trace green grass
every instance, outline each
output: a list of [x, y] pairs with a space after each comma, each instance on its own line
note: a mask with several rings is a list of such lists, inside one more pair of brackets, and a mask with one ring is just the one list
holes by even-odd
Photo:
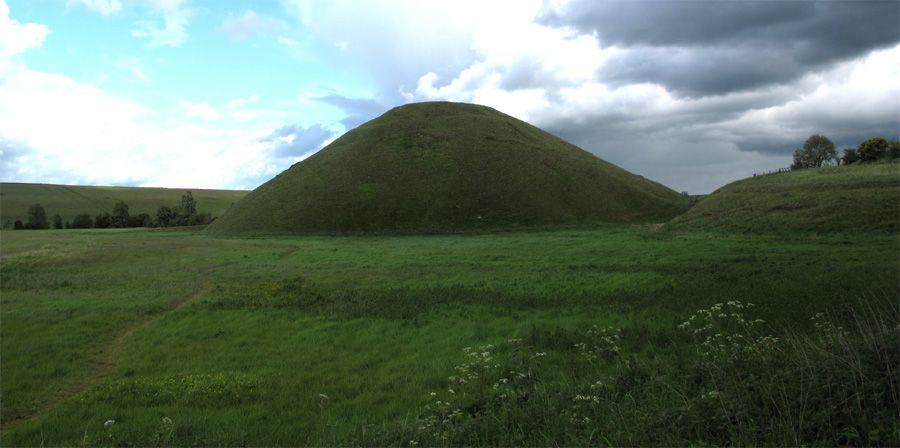
[[449, 103], [419, 103], [398, 107], [342, 136], [327, 147], [256, 189], [207, 230], [209, 234], [222, 235], [373, 232], [378, 233], [454, 233], [460, 231], [546, 227], [573, 224], [667, 220], [690, 208], [690, 199], [661, 185], [614, 166], [538, 128], [484, 106]]
[[[651, 226], [608, 225], [600, 228], [474, 235], [328, 237], [318, 236], [219, 240], [183, 232], [117, 231], [3, 231], [0, 294], [0, 414], [2, 446], [373, 445], [519, 445], [850, 444], [896, 445], [896, 404], [877, 368], [892, 348], [878, 338], [879, 323], [850, 326], [872, 306], [890, 331], [895, 327], [900, 245], [895, 235], [755, 235], [663, 232]], [[797, 341], [818, 336], [819, 327], [810, 318], [820, 311], [850, 330], [840, 345], [809, 345], [806, 375], [826, 382], [795, 384], [766, 372], [790, 372], [798, 353], [788, 346], [753, 364], [751, 387], [785, 387], [791, 394], [777, 404], [785, 417], [794, 404], [808, 405], [807, 424], [821, 424], [825, 433], [766, 419], [771, 408], [747, 399], [748, 389], [719, 387], [719, 394], [744, 405], [738, 414], [720, 414], [703, 398], [715, 380], [732, 379], [742, 371], [697, 357], [701, 343], [677, 327], [699, 311], [733, 300], [754, 303], [753, 318], [767, 321], [758, 334], [795, 335]], [[476, 379], [461, 385], [459, 367], [472, 361], [461, 349], [487, 346], [493, 363]], [[847, 396], [815, 392], [823, 401], [803, 401], [808, 385], [845, 384], [857, 384]], [[112, 350], [123, 331], [128, 331], [108, 375], [94, 382], [105, 348]], [[832, 363], [840, 347], [858, 347], [857, 371]], [[620, 328], [615, 354], [598, 333], [586, 333], [594, 326]], [[847, 415], [831, 413], [832, 400], [862, 399]], [[792, 429], [750, 431], [749, 421]], [[599, 358], [584, 357], [578, 343], [598, 348]], [[599, 381], [609, 386], [601, 397], [591, 386]], [[181, 309], [171, 307], [197, 294], [197, 299]], [[80, 386], [87, 391], [70, 397], [65, 393]], [[15, 420], [46, 411], [22, 424]], [[603, 401], [577, 401], [580, 394]]]
[[41, 204], [51, 221], [54, 215], [59, 214], [64, 222], [71, 222], [75, 216], [86, 213], [93, 217], [104, 212], [109, 213], [118, 201], [124, 201], [129, 207], [129, 214], [133, 216], [146, 213], [155, 219], [156, 213], [160, 206], [177, 207], [186, 191], [191, 191], [199, 207], [198, 212], [210, 213], [214, 216], [219, 216], [248, 193], [247, 191], [229, 190], [179, 189], [122, 187], [84, 186], [70, 186], [45, 184], [1, 183], [0, 188], [0, 224], [20, 220], [24, 223], [28, 222], [28, 207], [36, 203]]
[[896, 162], [816, 168], [749, 178], [732, 183], [716, 191], [685, 214], [674, 219], [667, 227], [676, 229], [708, 229], [763, 233], [832, 232], [895, 234], [900, 226], [900, 165]]

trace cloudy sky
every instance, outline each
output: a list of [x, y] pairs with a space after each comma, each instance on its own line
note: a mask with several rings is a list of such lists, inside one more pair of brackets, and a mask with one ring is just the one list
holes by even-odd
[[532, 123], [626, 169], [680, 191], [706, 194], [732, 181], [790, 165], [791, 155], [812, 134], [825, 134], [842, 150], [873, 136], [900, 140], [900, 1], [694, 1], [514, 0], [510, 1], [92, 0], [0, 0], [0, 181], [93, 185], [163, 186], [175, 188], [252, 189], [328, 144], [332, 139], [396, 106], [411, 102], [445, 100], [483, 104]]

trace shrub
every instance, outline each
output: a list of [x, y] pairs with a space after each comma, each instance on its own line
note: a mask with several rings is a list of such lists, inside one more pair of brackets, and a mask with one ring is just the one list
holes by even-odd
[[163, 227], [168, 227], [173, 216], [173, 212], [169, 207], [165, 206], [161, 206], [157, 211], [157, 220], [156, 222], [158, 226]]
[[843, 149], [844, 154], [842, 158], [842, 163], [845, 165], [849, 165], [859, 161], [860, 157], [856, 149], [853, 148]]
[[887, 151], [887, 158], [891, 160], [895, 160], [900, 158], [900, 141], [893, 140], [889, 142], [889, 145]]
[[104, 228], [108, 228], [112, 226], [112, 216], [108, 213], [104, 212], [99, 214], [95, 218], [93, 227], [102, 229]]
[[882, 158], [886, 153], [888, 149], [888, 143], [886, 139], [879, 137], [874, 137], [863, 142], [859, 145], [858, 150], [861, 160], [865, 162], [873, 162]]
[[39, 204], [32, 204], [28, 210], [28, 221], [25, 228], [32, 229], [49, 229], [50, 225], [44, 208]]
[[91, 228], [93, 223], [90, 215], [86, 214], [80, 214], [73, 219], [71, 227], [75, 229], [84, 229]]

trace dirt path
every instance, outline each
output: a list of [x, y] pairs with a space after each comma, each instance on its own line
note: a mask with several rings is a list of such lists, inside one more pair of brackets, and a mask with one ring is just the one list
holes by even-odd
[[98, 344], [97, 350], [89, 354], [93, 361], [93, 366], [71, 385], [43, 404], [29, 416], [6, 422], [0, 430], [0, 434], [31, 421], [65, 401], [81, 394], [98, 384], [115, 371], [118, 366], [125, 340], [136, 331], [154, 322], [160, 318], [189, 304], [206, 294], [209, 288], [209, 283], [205, 273], [199, 272], [200, 285], [196, 291], [182, 300], [174, 304], [160, 314], [130, 324], [115, 331], [108, 336], [106, 340]]

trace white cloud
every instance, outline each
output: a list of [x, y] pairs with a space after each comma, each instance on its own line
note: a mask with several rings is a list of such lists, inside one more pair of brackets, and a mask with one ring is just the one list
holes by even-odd
[[105, 16], [120, 12], [122, 9], [122, 4], [120, 0], [67, 0], [66, 3], [69, 6], [80, 4]]
[[212, 121], [219, 118], [219, 113], [206, 102], [198, 103], [182, 102], [181, 106], [186, 112], [188, 117], [195, 118], [200, 118], [207, 121]]
[[[382, 89], [379, 94], [388, 96], [391, 102], [402, 102], [402, 96], [398, 89], [411, 90], [422, 75], [431, 72], [448, 79], [471, 64], [476, 51], [473, 47], [473, 33], [477, 31], [487, 34], [491, 29], [498, 40], [502, 38], [504, 29], [517, 22], [528, 22], [539, 6], [539, 0], [494, 1], [488, 2], [474, 0], [414, 2], [406, 2], [394, 0], [345, 2], [308, 2], [297, 0], [284, 0], [285, 8], [298, 19], [308, 40], [323, 52], [319, 56], [345, 68], [358, 77], [365, 78], [368, 84]], [[507, 33], [506, 39], [520, 39]]]
[[228, 109], [241, 107], [255, 102], [259, 99], [258, 95], [254, 94], [247, 98], [240, 98], [228, 101], [225, 105], [224, 108]]
[[242, 16], [236, 19], [230, 15], [223, 22], [220, 29], [230, 38], [234, 40], [246, 40], [254, 34], [272, 32], [284, 26], [284, 21], [277, 19], [258, 15], [253, 10], [249, 10]]
[[293, 15], [299, 19], [304, 26], [309, 26], [312, 22], [312, 2], [304, 0], [282, 0], [284, 7]]
[[283, 36], [279, 36], [278, 41], [279, 43], [289, 47], [294, 48], [298, 46], [299, 44], [298, 42], [292, 39]]
[[135, 22], [136, 29], [130, 32], [133, 37], [150, 39], [149, 47], [166, 46], [178, 47], [188, 40], [188, 34], [186, 29], [193, 14], [192, 9], [181, 7], [185, 0], [143, 0], [154, 13], [163, 15], [164, 26], [160, 27], [157, 21], [151, 21], [143, 20]]
[[543, 27], [526, 20], [506, 24], [503, 34], [494, 27], [485, 24], [473, 31], [471, 46], [476, 53], [476, 60], [443, 85], [438, 84], [442, 79], [436, 72], [430, 72], [420, 77], [414, 89], [408, 92], [401, 86], [401, 92], [407, 102], [427, 100], [446, 100], [484, 104], [526, 121], [542, 115], [542, 111], [552, 106], [556, 107], [567, 91], [582, 90], [571, 97], [580, 101], [587, 91], [608, 101], [608, 89], [596, 80], [596, 72], [614, 49], [600, 49], [591, 35], [572, 37], [565, 31]]
[[[1, 181], [101, 185], [138, 185], [201, 188], [253, 188], [285, 168], [284, 164], [269, 160], [268, 147], [259, 141], [285, 120], [274, 111], [250, 111], [236, 119], [220, 113], [206, 102], [180, 104], [182, 116], [216, 121], [186, 124], [184, 119], [169, 119], [127, 98], [110, 94], [94, 86], [78, 82], [66, 76], [32, 71], [20, 61], [13, 61], [8, 54], [0, 54], [0, 160]], [[257, 95], [230, 101], [230, 113], [244, 112], [239, 108], [258, 100]], [[119, 61], [124, 68], [137, 61], [124, 56]]]
[[32, 23], [20, 24], [18, 21], [9, 19], [10, 11], [4, 0], [0, 0], [0, 50], [4, 54], [0, 54], [0, 58], [12, 56], [21, 53], [29, 48], [37, 48], [41, 46], [46, 36], [51, 31], [44, 26]]
[[149, 79], [145, 73], [143, 68], [143, 64], [139, 58], [132, 56], [128, 56], [122, 55], [112, 62], [113, 66], [131, 73], [134, 77], [141, 81], [147, 82]]
[[[20, 180], [53, 178], [70, 169], [80, 170], [83, 178], [107, 177], [113, 183], [129, 177], [124, 174], [142, 172], [127, 160], [133, 146], [132, 140], [140, 128], [133, 123], [145, 112], [143, 108], [129, 101], [103, 94], [95, 88], [79, 84], [64, 76], [34, 72], [19, 68], [15, 74], [4, 77], [0, 86], [0, 138], [16, 142], [16, 147], [10, 149], [12, 158], [4, 154], [4, 176]], [[122, 160], [117, 169], [110, 169], [110, 160]]]
[[110, 95], [94, 87], [79, 83], [65, 76], [40, 73], [20, 68], [16, 74], [3, 77], [0, 83], [0, 133], [3, 181], [101, 185], [137, 185], [198, 188], [253, 188], [285, 168], [284, 164], [269, 160], [267, 146], [259, 140], [271, 133], [273, 124], [266, 122], [229, 121], [219, 125], [225, 118], [207, 103], [183, 104], [183, 114], [206, 120], [193, 124], [184, 124], [183, 120], [158, 120], [154, 112], [128, 99]]

